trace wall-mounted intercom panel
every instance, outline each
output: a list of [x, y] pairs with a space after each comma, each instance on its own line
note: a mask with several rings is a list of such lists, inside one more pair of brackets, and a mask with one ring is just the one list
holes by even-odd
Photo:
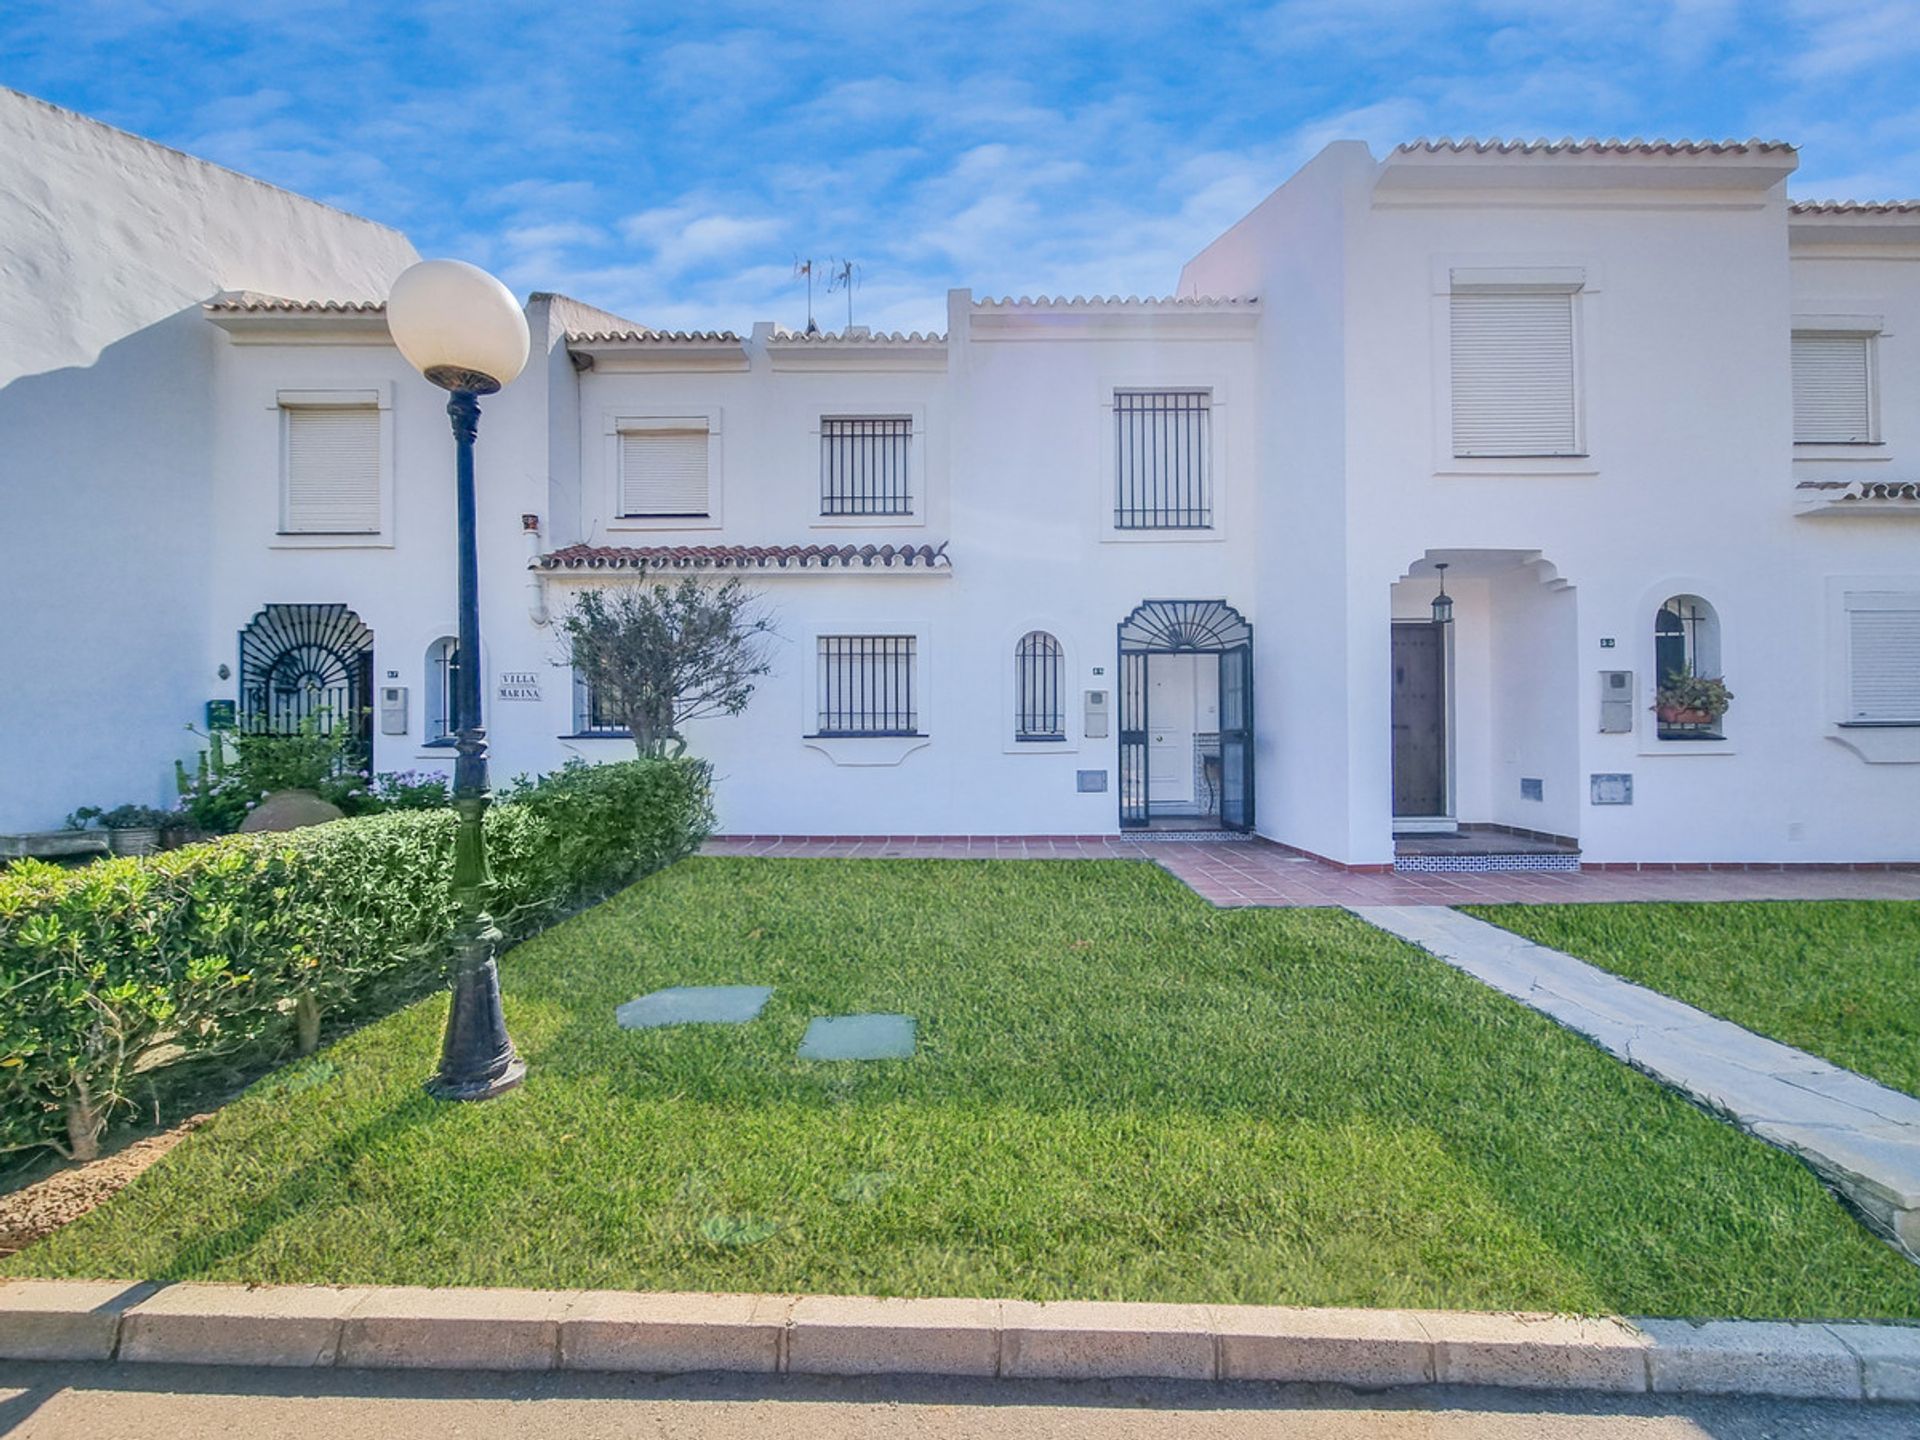
[[1084, 720], [1083, 732], [1086, 738], [1106, 738], [1109, 732], [1110, 691], [1102, 689], [1084, 691]]
[[380, 733], [387, 735], [405, 735], [408, 731], [408, 688], [404, 686], [383, 686], [381, 690], [380, 713]]
[[1600, 671], [1600, 708], [1599, 733], [1631, 733], [1634, 729], [1634, 699], [1633, 672], [1620, 670]]

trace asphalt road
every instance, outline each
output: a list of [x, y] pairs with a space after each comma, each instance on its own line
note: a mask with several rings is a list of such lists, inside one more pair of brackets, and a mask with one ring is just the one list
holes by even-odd
[[1557, 1395], [1437, 1387], [1367, 1395], [1332, 1387], [1110, 1382], [1087, 1383], [716, 1376], [646, 1377], [240, 1369], [146, 1365], [0, 1364], [0, 1436], [108, 1440], [193, 1436], [428, 1440], [440, 1436], [582, 1440], [619, 1436], [685, 1440], [762, 1440], [785, 1436], [903, 1440], [1080, 1440], [1216, 1440], [1412, 1440], [1800, 1440], [1911, 1440], [1920, 1434], [1920, 1407], [1842, 1403]]

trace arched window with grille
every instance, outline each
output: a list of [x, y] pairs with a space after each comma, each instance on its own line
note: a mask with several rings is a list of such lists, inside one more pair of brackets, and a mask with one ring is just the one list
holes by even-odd
[[1063, 741], [1065, 737], [1064, 668], [1062, 646], [1049, 632], [1035, 630], [1023, 635], [1016, 646], [1015, 669], [1016, 740], [1023, 742]]
[[1713, 703], [1712, 689], [1722, 682], [1720, 622], [1712, 605], [1697, 595], [1684, 594], [1669, 597], [1654, 614], [1654, 675], [1659, 739], [1722, 739], [1721, 718], [1726, 705]]
[[460, 663], [457, 637], [445, 636], [434, 641], [427, 649], [425, 671], [425, 743], [430, 744], [452, 744], [455, 738], [456, 718], [455, 691], [458, 681]]

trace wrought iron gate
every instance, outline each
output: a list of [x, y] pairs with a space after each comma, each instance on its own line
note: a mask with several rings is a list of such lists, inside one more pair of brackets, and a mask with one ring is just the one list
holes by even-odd
[[240, 633], [240, 715], [242, 727], [259, 733], [294, 734], [311, 718], [328, 734], [348, 727], [365, 752], [370, 755], [373, 633], [351, 609], [337, 604], [267, 605]]
[[1222, 791], [1218, 807], [1223, 828], [1249, 832], [1254, 824], [1253, 689], [1250, 623], [1223, 601], [1148, 600], [1118, 626], [1119, 667], [1119, 809], [1122, 828], [1144, 828], [1148, 822], [1150, 777], [1148, 656], [1157, 653], [1213, 654], [1219, 656], [1219, 715]]

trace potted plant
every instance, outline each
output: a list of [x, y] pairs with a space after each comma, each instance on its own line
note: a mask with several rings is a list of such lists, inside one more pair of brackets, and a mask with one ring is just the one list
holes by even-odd
[[1657, 689], [1653, 708], [1662, 727], [1701, 731], [1716, 727], [1730, 706], [1733, 695], [1721, 677], [1698, 676], [1688, 665], [1669, 673], [1664, 683]]
[[119, 855], [141, 855], [153, 853], [161, 847], [161, 832], [176, 825], [179, 819], [174, 813], [136, 804], [124, 804], [107, 810], [96, 807], [81, 807], [68, 817], [68, 828], [83, 829], [93, 822], [107, 832], [108, 843], [113, 853]]

